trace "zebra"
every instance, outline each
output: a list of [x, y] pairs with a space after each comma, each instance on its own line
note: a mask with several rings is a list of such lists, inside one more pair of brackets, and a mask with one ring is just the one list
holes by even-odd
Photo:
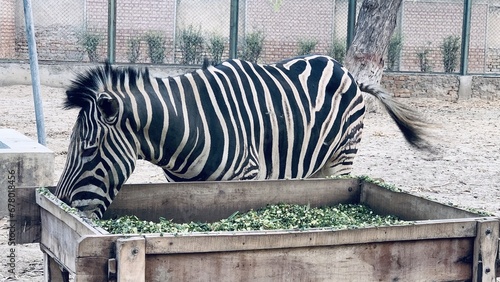
[[316, 55], [291, 58], [274, 64], [262, 65], [236, 59], [228, 60], [216, 66], [204, 64], [202, 68], [182, 75], [161, 78], [152, 76], [147, 68], [114, 67], [107, 63], [79, 74], [67, 90], [64, 108], [80, 108], [71, 136], [66, 164], [56, 188], [56, 197], [92, 217], [101, 218], [135, 167], [138, 159], [144, 159], [162, 168], [168, 181], [288, 179], [342, 175], [350, 173], [362, 132], [365, 109], [362, 92], [370, 93], [380, 100], [409, 143], [416, 148], [424, 149], [428, 144], [424, 137], [425, 124], [414, 111], [391, 98], [389, 94], [377, 86], [357, 82], [344, 66], [328, 56]]

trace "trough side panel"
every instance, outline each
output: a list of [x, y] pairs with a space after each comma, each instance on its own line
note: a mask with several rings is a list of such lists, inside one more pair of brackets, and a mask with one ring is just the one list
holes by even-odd
[[304, 248], [292, 248], [265, 250], [164, 255], [146, 255], [146, 281], [288, 281], [291, 277], [295, 281], [354, 281], [412, 281], [469, 281], [472, 277], [472, 263], [470, 259], [473, 246], [473, 239], [467, 238], [396, 242]]
[[363, 182], [361, 190], [361, 203], [369, 206], [377, 214], [386, 215], [395, 215], [404, 220], [427, 220], [450, 219], [480, 217], [480, 215], [432, 201], [402, 192], [395, 192], [379, 186], [373, 183]]
[[359, 181], [355, 179], [328, 180], [324, 179], [313, 179], [311, 180], [267, 181], [244, 181], [210, 182], [173, 183], [161, 184], [135, 185], [124, 185], [106, 214], [104, 218], [112, 218], [125, 215], [135, 215], [144, 220], [158, 220], [160, 216], [178, 222], [201, 221], [215, 221], [229, 216], [236, 211], [246, 211], [263, 207], [269, 204], [285, 203], [296, 204], [308, 204], [315, 206], [334, 205], [340, 203], [359, 203]]
[[76, 248], [77, 250], [76, 242], [81, 236], [78, 234], [62, 221], [43, 209], [41, 209], [41, 242], [40, 242], [42, 249], [58, 260], [60, 262], [70, 271], [75, 274], [76, 270], [75, 263], [76, 257]]
[[[469, 238], [473, 240], [476, 235], [476, 220], [452, 222], [453, 220], [439, 222], [433, 221], [433, 223], [419, 222], [408, 225], [367, 228], [332, 231], [333, 230], [289, 231], [285, 230], [279, 231], [262, 231], [205, 233], [180, 234], [146, 235], [146, 254], [185, 253], [192, 253], [234, 251], [312, 247], [340, 245], [351, 245], [367, 243], [401, 241], [410, 241], [449, 238]], [[86, 250], [95, 249], [90, 247], [90, 239], [88, 241]], [[99, 246], [105, 247], [107, 245], [103, 244]]]
[[75, 214], [71, 214], [61, 208], [61, 203], [63, 203], [52, 195], [45, 195], [36, 191], [36, 203], [40, 206], [41, 228], [41, 248], [59, 262], [72, 273], [76, 272], [75, 262], [77, 257], [78, 247], [78, 243], [84, 236], [88, 235], [99, 234], [97, 230], [85, 222]]

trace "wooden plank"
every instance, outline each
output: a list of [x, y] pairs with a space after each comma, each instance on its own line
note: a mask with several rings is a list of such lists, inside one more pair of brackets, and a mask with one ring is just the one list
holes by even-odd
[[43, 253], [44, 257], [44, 281], [47, 282], [68, 282], [69, 280], [69, 272], [59, 266], [59, 264], [49, 255], [45, 252]]
[[41, 233], [41, 247], [54, 258], [57, 258], [64, 267], [74, 274], [76, 270], [75, 262], [77, 257], [77, 243], [84, 235], [91, 234], [99, 234], [98, 231], [75, 214], [68, 213], [59, 206], [60, 200], [50, 198], [37, 192], [36, 195], [36, 201], [40, 208], [40, 212], [42, 228]]
[[[476, 219], [465, 219], [463, 220], [431, 221], [419, 222], [411, 225], [395, 226], [334, 231], [330, 230], [279, 231], [233, 232], [180, 234], [146, 235], [146, 254], [152, 254], [220, 252], [234, 251], [271, 249], [324, 246], [359, 244], [378, 242], [401, 241], [410, 241], [447, 238], [476, 238]], [[91, 249], [91, 242], [87, 242], [85, 249]]]
[[67, 225], [73, 230], [79, 234], [84, 235], [96, 234], [100, 234], [100, 231], [86, 221], [76, 213], [70, 213], [62, 209], [61, 206], [64, 203], [58, 199], [53, 195], [44, 195], [36, 192], [36, 203], [39, 205], [41, 209], [46, 211], [62, 221]]
[[498, 246], [500, 227], [499, 219], [489, 218], [478, 221], [477, 234], [474, 243], [473, 272], [473, 282], [490, 281], [495, 281], [496, 273], [496, 267], [499, 244]]
[[[108, 281], [109, 277], [109, 260], [116, 257], [116, 243], [118, 239], [130, 237], [129, 235], [87, 235], [80, 238], [80, 239], [76, 244], [77, 246], [75, 267], [76, 271], [75, 280], [79, 282]], [[116, 280], [116, 272], [114, 275], [111, 280]]]
[[75, 277], [74, 282], [87, 282], [104, 281], [108, 281], [108, 262], [109, 258], [113, 255], [108, 253], [106, 257], [78, 257], [76, 260], [76, 265], [77, 273], [73, 276]]
[[413, 241], [377, 243], [316, 247], [290, 248], [267, 250], [252, 250], [237, 252], [229, 252], [158, 255], [146, 256], [146, 281], [470, 281], [472, 277], [472, 261], [466, 259], [471, 256], [473, 245], [473, 238], [455, 239], [444, 239]]
[[500, 280], [500, 239], [499, 237], [498, 244], [498, 248], [497, 246], [498, 250], [497, 258], [496, 269], [496, 273], [497, 281]]
[[403, 192], [394, 192], [372, 183], [364, 182], [361, 185], [361, 191], [360, 202], [367, 205], [374, 210], [375, 213], [382, 215], [395, 215], [404, 220], [422, 220], [466, 218], [479, 217], [479, 215], [477, 214], [432, 201]]
[[497, 259], [496, 270], [496, 274], [497, 280], [500, 280], [500, 239], [499, 237], [498, 244], [498, 248], [497, 246], [498, 250]]
[[169, 183], [163, 184], [131, 185], [124, 185], [105, 215], [106, 218], [132, 214], [146, 220], [157, 220], [161, 216], [178, 222], [201, 221], [215, 221], [229, 216], [236, 211], [244, 211], [282, 202], [298, 204], [311, 204], [312, 206], [333, 205], [340, 203], [354, 203], [359, 202], [359, 181], [355, 179], [342, 179], [338, 180], [324, 179], [309, 179], [305, 180], [285, 180], [208, 182]]
[[122, 238], [117, 240], [116, 245], [117, 276], [117, 282], [145, 282], [145, 262], [145, 239], [141, 237], [133, 237], [131, 238]]
[[[275, 251], [279, 253], [279, 249], [298, 248], [323, 247], [403, 240], [412, 240], [408, 242], [433, 238], [468, 238], [472, 241], [476, 234], [476, 224], [475, 219], [466, 219], [462, 220], [430, 221], [418, 222], [413, 225], [338, 231], [316, 230], [309, 231], [231, 232], [206, 234], [202, 233], [194, 233], [186, 235], [169, 235], [165, 233], [162, 237], [158, 234], [144, 235], [146, 242], [146, 255], [162, 255], [186, 253], [198, 254], [209, 253], [223, 253], [229, 251], [241, 252], [258, 250]], [[107, 271], [108, 259], [114, 257], [115, 242], [124, 235], [89, 235], [82, 238], [79, 243], [78, 252], [77, 268], [86, 278], [78, 281], [99, 281], [108, 274]], [[88, 274], [93, 271], [92, 275]]]

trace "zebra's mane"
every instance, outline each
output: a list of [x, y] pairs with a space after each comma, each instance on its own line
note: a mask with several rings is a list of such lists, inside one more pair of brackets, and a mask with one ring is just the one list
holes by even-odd
[[83, 108], [96, 101], [97, 94], [102, 91], [109, 88], [110, 89], [118, 83], [123, 83], [127, 77], [129, 85], [135, 85], [139, 79], [149, 80], [149, 71], [147, 67], [140, 70], [131, 67], [121, 68], [113, 67], [108, 61], [104, 65], [90, 69], [85, 72], [78, 74], [69, 87], [66, 92], [66, 98], [64, 102], [64, 109], [79, 108]]

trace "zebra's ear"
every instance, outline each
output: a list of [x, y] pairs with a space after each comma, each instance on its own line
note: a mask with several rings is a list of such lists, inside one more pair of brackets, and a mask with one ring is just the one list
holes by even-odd
[[113, 97], [107, 93], [99, 93], [97, 99], [97, 105], [100, 112], [104, 118], [104, 120], [108, 123], [112, 123], [116, 121], [119, 111], [119, 104], [117, 100]]

